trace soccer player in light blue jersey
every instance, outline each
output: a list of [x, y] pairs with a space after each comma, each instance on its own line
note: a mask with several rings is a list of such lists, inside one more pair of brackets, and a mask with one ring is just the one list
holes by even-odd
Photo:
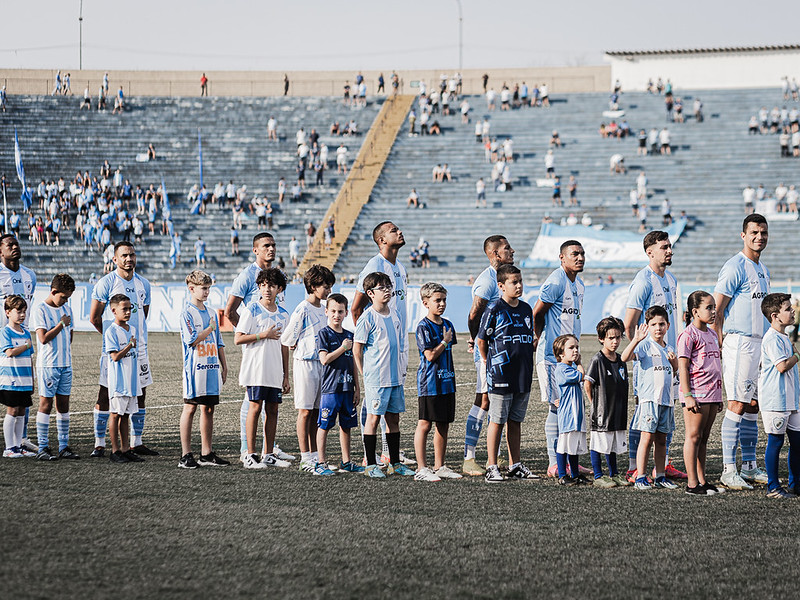
[[[721, 429], [723, 460], [723, 471], [720, 482], [730, 489], [752, 489], [751, 483], [768, 483], [767, 473], [756, 465], [756, 451], [758, 436], [758, 379], [762, 337], [770, 326], [761, 311], [761, 300], [770, 293], [770, 272], [759, 259], [768, 242], [768, 223], [762, 215], [754, 213], [744, 218], [741, 235], [743, 242], [743, 250], [727, 261], [720, 272], [714, 294], [716, 309], [716, 322], [714, 326], [722, 349], [723, 382], [728, 403]], [[736, 455], [739, 444], [742, 452], [741, 474], [737, 471]]]
[[[39, 344], [39, 356], [37, 367], [40, 399], [36, 421], [37, 434], [39, 450], [37, 456], [38, 460], [75, 459], [81, 458], [69, 448], [70, 400], [73, 373], [72, 366], [71, 346], [73, 334], [72, 320], [73, 316], [68, 301], [75, 289], [74, 279], [68, 274], [56, 274], [52, 280], [50, 295], [34, 309], [33, 325]], [[58, 442], [58, 451], [55, 455], [49, 448], [49, 428], [50, 414], [55, 403], [57, 413], [56, 419]]]
[[588, 483], [588, 479], [579, 475], [574, 476], [567, 475], [567, 466], [569, 462], [571, 473], [579, 473], [578, 459], [580, 454], [587, 454], [583, 396], [581, 386], [585, 373], [580, 361], [579, 339], [571, 334], [557, 336], [553, 343], [553, 353], [558, 361], [555, 371], [555, 379], [559, 389], [559, 397], [557, 411], [559, 433], [557, 448], [558, 481], [560, 485], [571, 486], [580, 483]]
[[6, 324], [0, 331], [0, 402], [6, 406], [7, 410], [3, 425], [4, 442], [5, 448], [2, 456], [9, 458], [31, 457], [36, 455], [22, 446], [25, 418], [25, 409], [32, 405], [33, 377], [32, 363], [33, 345], [30, 334], [24, 324], [27, 317], [27, 302], [21, 296], [9, 295], [4, 300], [4, 313]]
[[[181, 337], [184, 358], [183, 371], [183, 394], [184, 404], [180, 425], [182, 456], [178, 464], [180, 468], [194, 469], [200, 466], [225, 466], [231, 463], [219, 457], [212, 451], [213, 423], [214, 411], [219, 402], [222, 387], [227, 377], [227, 363], [222, 339], [216, 315], [205, 306], [213, 279], [204, 271], [194, 270], [185, 279], [189, 292], [189, 298], [181, 314]], [[201, 450], [200, 459], [196, 461], [191, 451], [191, 434], [193, 418], [199, 404], [201, 408], [200, 417]]]

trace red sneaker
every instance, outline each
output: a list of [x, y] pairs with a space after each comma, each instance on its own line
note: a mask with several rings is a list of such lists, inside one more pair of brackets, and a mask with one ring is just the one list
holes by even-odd
[[550, 477], [558, 477], [558, 469], [557, 465], [553, 465], [548, 468], [547, 472], [547, 476]]
[[628, 470], [625, 475], [626, 480], [630, 482], [631, 483], [635, 483], [637, 471], [634, 469], [632, 470]]
[[688, 477], [686, 473], [679, 470], [674, 467], [671, 462], [666, 465], [665, 473], [666, 477], [673, 479], [687, 479]]

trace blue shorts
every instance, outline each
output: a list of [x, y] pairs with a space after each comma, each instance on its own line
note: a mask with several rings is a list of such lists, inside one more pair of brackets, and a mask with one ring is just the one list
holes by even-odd
[[339, 424], [342, 429], [350, 429], [358, 425], [357, 413], [353, 403], [353, 391], [340, 393], [322, 394], [320, 404], [318, 422], [319, 429], [328, 430], [332, 429], [336, 424], [337, 414], [339, 417]]
[[64, 396], [70, 395], [71, 391], [73, 375], [72, 367], [38, 367], [38, 376], [39, 396], [46, 398], [52, 398], [57, 395]]
[[368, 414], [384, 416], [387, 413], [401, 413], [405, 412], [405, 407], [404, 390], [402, 385], [388, 387], [381, 387], [365, 386], [364, 395], [365, 406]]
[[259, 386], [247, 386], [246, 391], [247, 397], [250, 402], [260, 403], [263, 402], [275, 403], [279, 404], [282, 403], [282, 390], [278, 388]]
[[662, 433], [667, 434], [673, 431], [675, 427], [674, 412], [674, 407], [664, 405], [660, 405], [653, 402], [640, 402], [635, 413], [631, 428], [648, 433]]

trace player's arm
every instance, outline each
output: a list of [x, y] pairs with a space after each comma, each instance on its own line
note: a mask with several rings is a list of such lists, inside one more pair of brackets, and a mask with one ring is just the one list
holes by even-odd
[[320, 361], [323, 365], [327, 365], [331, 363], [353, 347], [353, 343], [350, 338], [346, 338], [336, 350], [328, 352], [327, 350], [319, 350], [319, 355]]
[[228, 298], [224, 311], [224, 315], [227, 320], [231, 322], [235, 328], [238, 324], [239, 320], [238, 309], [242, 302], [243, 298], [231, 294]]
[[624, 362], [628, 362], [632, 359], [637, 345], [641, 341], [647, 336], [648, 328], [646, 324], [642, 324], [636, 328], [634, 336], [621, 355], [621, 360]]
[[98, 333], [103, 333], [103, 326], [102, 317], [106, 304], [92, 298], [89, 319], [90, 323], [94, 326]]
[[220, 346], [218, 348], [218, 356], [220, 364], [221, 370], [221, 376], [223, 385], [226, 382], [228, 371], [227, 361], [226, 356], [224, 351], [224, 347]]
[[8, 348], [4, 351], [7, 357], [15, 357], [20, 355], [29, 349], [33, 347], [33, 343], [30, 338], [26, 343], [12, 348]]
[[683, 399], [682, 401], [687, 409], [692, 412], [695, 412], [697, 405], [697, 401], [691, 392], [690, 381], [690, 373], [689, 369], [690, 363], [690, 359], [686, 357], [680, 356], [678, 362], [678, 367], [681, 395]]
[[354, 342], [353, 347], [353, 356], [354, 362], [356, 369], [356, 382], [359, 375], [363, 376], [363, 350], [364, 346], [363, 343], [358, 342]]
[[453, 332], [449, 329], [445, 329], [442, 342], [440, 342], [434, 347], [430, 349], [425, 349], [423, 353], [426, 359], [430, 362], [434, 362], [445, 352], [453, 338]]
[[641, 316], [642, 311], [636, 308], [627, 307], [624, 317], [624, 333], [630, 341], [634, 338], [636, 328]]
[[215, 331], [216, 327], [216, 320], [212, 318], [208, 326], [200, 331], [197, 335], [194, 341], [188, 344], [192, 348], [196, 347], [200, 342], [202, 342], [210, 335]]
[[725, 311], [732, 298], [720, 293], [714, 293], [714, 297], [716, 308], [716, 312], [715, 321], [712, 327], [717, 334], [719, 346], [722, 347], [723, 337], [723, 329], [725, 317]]
[[592, 394], [594, 386], [594, 381], [585, 376], [584, 375], [583, 385], [584, 383], [584, 390], [588, 398], [592, 399]]
[[131, 339], [127, 344], [117, 351], [109, 351], [109, 355], [111, 359], [116, 362], [122, 360], [135, 345], [135, 339]]
[[481, 319], [488, 305], [488, 300], [487, 300], [478, 296], [474, 296], [468, 317], [468, 328], [471, 339], [470, 345], [472, 345], [478, 334]]
[[358, 320], [363, 312], [369, 304], [369, 299], [367, 295], [359, 291], [356, 291], [352, 304], [351, 309], [351, 314], [353, 323], [357, 323]]
[[291, 387], [289, 380], [289, 348], [283, 345], [281, 347], [281, 355], [283, 371], [283, 386], [282, 384], [283, 393], [287, 393], [290, 391]]
[[70, 324], [71, 320], [68, 315], [64, 315], [54, 327], [49, 330], [47, 330], [43, 327], [36, 329], [37, 338], [42, 345], [48, 343], [53, 339]]
[[538, 343], [544, 329], [545, 323], [545, 316], [553, 305], [552, 303], [542, 302], [544, 301], [538, 299], [533, 309], [533, 319], [534, 341], [534, 350], [538, 348]]

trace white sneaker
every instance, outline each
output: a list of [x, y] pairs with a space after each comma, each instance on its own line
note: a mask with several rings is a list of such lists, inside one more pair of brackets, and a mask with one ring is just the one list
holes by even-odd
[[23, 455], [18, 447], [8, 448], [4, 450], [3, 455], [4, 458], [22, 458]]
[[404, 451], [400, 450], [400, 462], [405, 465], [409, 466], [413, 466], [417, 465], [417, 461], [405, 455]]
[[766, 472], [764, 469], [757, 467], [748, 470], [744, 469], [741, 470], [741, 478], [746, 481], [751, 483], [768, 484], [768, 477]]
[[281, 450], [281, 449], [278, 445], [274, 445], [272, 454], [277, 458], [284, 461], [292, 461], [296, 460], [296, 456], [287, 453]]
[[458, 479], [462, 478], [462, 475], [455, 472], [447, 467], [448, 466], [443, 466], [436, 470], [435, 473], [439, 478], [444, 479]]
[[27, 450], [34, 453], [34, 454], [38, 453], [38, 446], [31, 442], [29, 438], [23, 438], [20, 448], [24, 450]]
[[18, 449], [22, 456], [28, 458], [34, 458], [38, 455], [38, 451], [35, 452], [31, 451], [27, 448], [21, 446]]
[[437, 482], [442, 480], [430, 467], [424, 467], [426, 468], [419, 469], [414, 476], [414, 481], [418, 481]]
[[733, 490], [751, 490], [754, 488], [742, 478], [737, 471], [732, 471], [727, 473], [723, 473], [720, 478], [720, 482], [726, 487]]
[[271, 466], [283, 468], [287, 468], [292, 465], [289, 461], [278, 458], [273, 454], [267, 454], [262, 457], [261, 462], [264, 466]]
[[268, 467], [260, 461], [257, 454], [250, 454], [245, 457], [243, 462], [244, 468], [249, 469], [265, 469]]
[[304, 461], [299, 464], [299, 470], [303, 472], [308, 472], [313, 473], [315, 469], [316, 465], [313, 461]]

